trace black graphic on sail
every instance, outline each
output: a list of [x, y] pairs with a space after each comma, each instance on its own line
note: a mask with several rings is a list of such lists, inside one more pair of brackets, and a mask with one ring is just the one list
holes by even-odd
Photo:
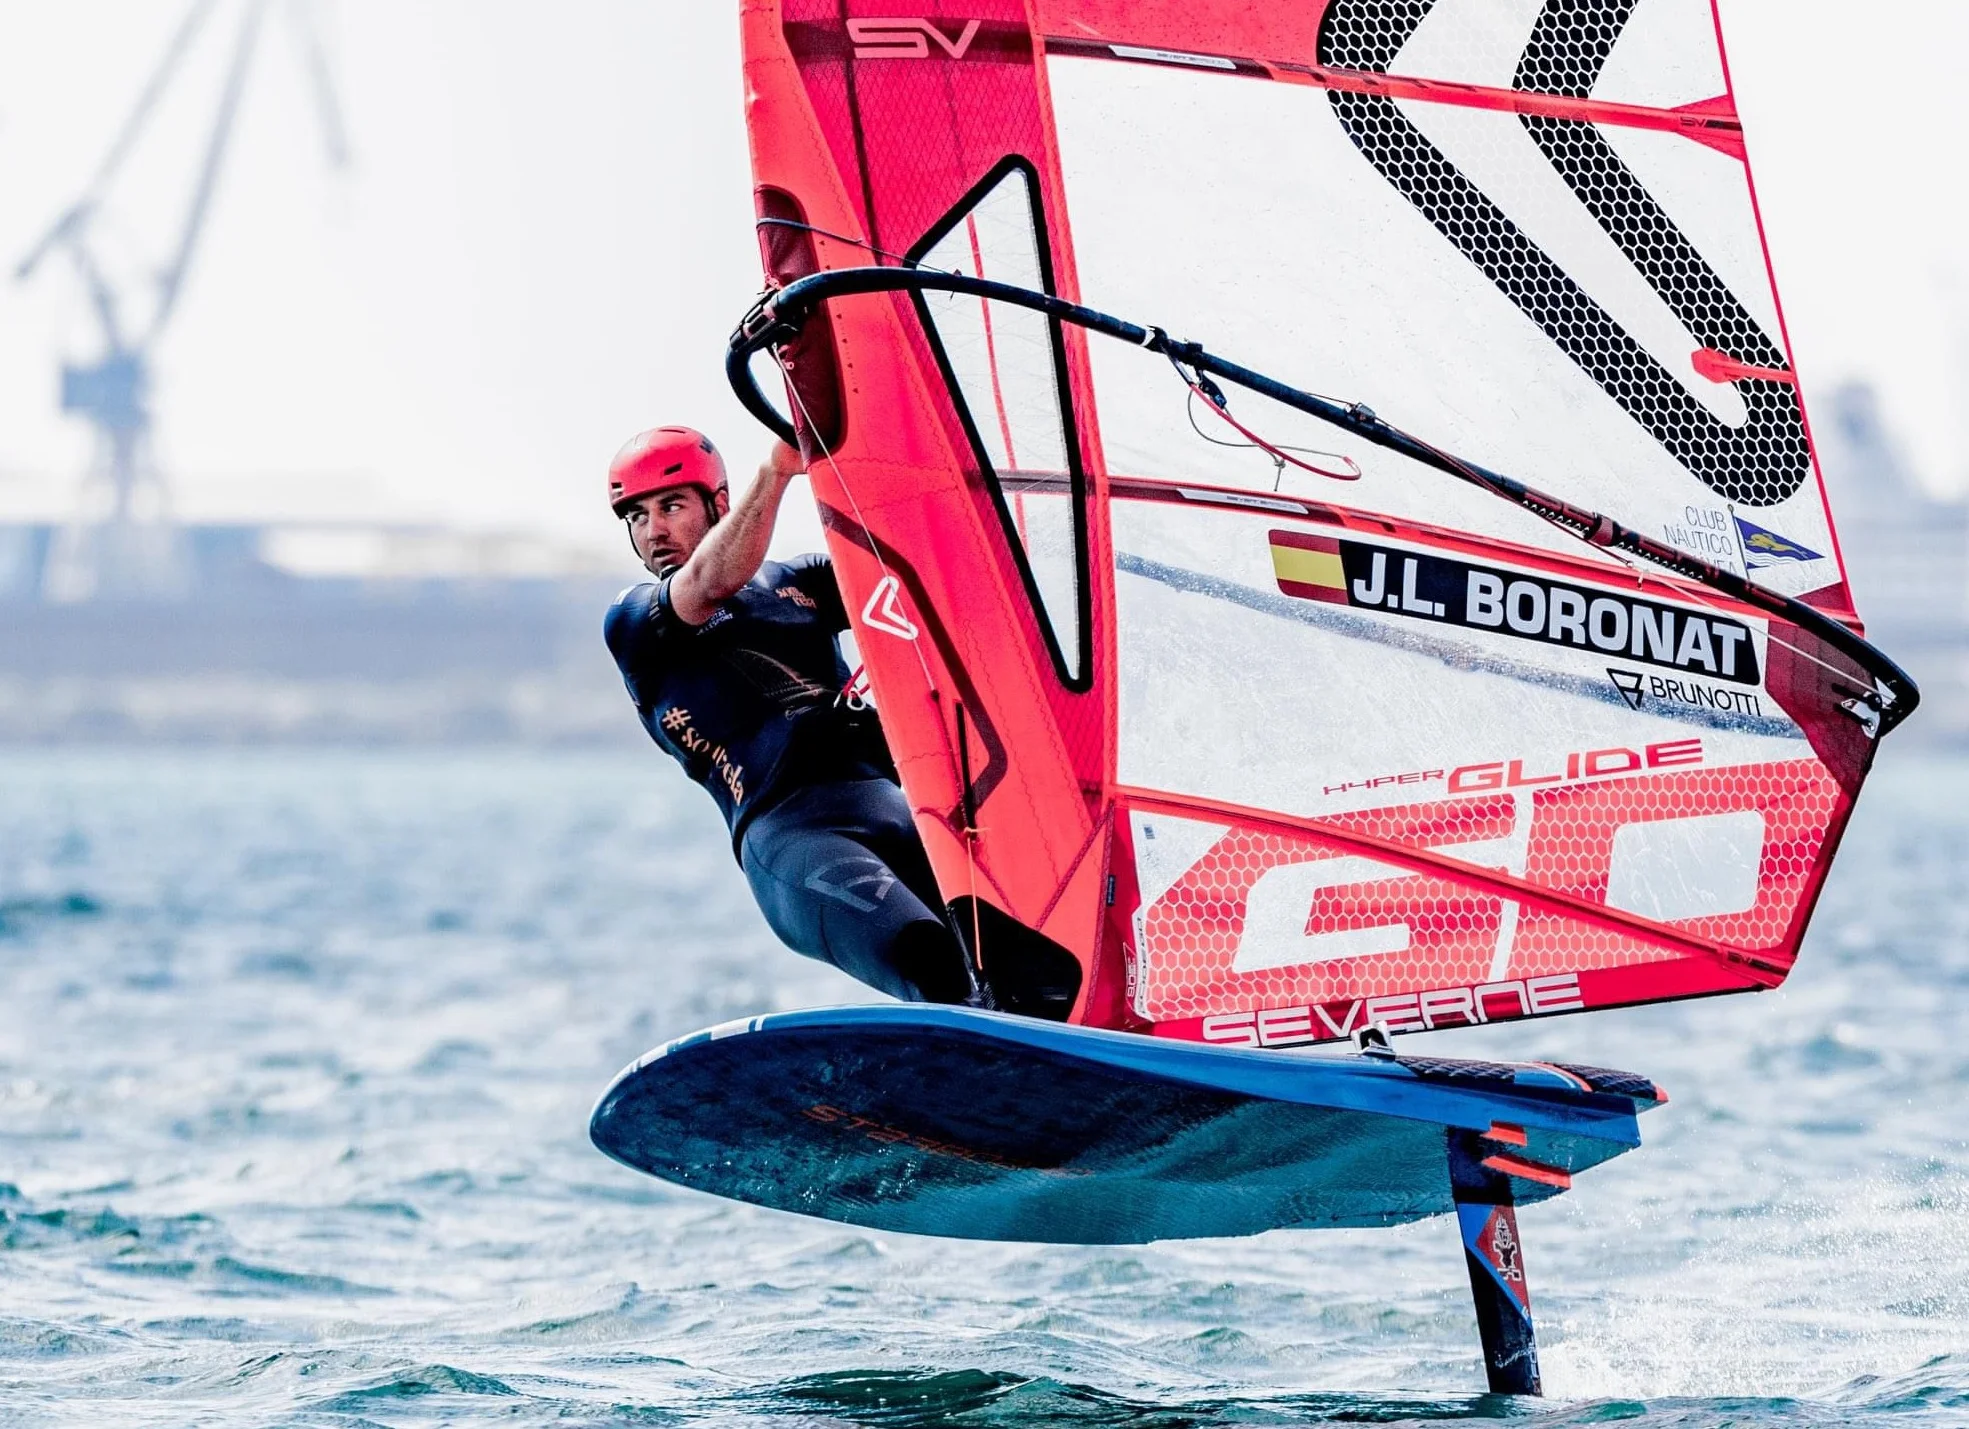
[[[1749, 415], [1740, 427], [1719, 420], [1404, 116], [1390, 97], [1332, 90], [1328, 98], [1345, 131], [1373, 167], [1674, 458], [1720, 497], [1747, 507], [1770, 507], [1794, 495], [1810, 472], [1810, 453], [1796, 388], [1788, 379], [1738, 377], [1733, 381]], [[1520, 116], [1535, 143], [1600, 226], [1699, 343], [1745, 366], [1783, 372], [1788, 363], [1717, 274], [1589, 121]], [[1633, 8], [1634, 0], [1547, 0], [1517, 68], [1520, 89], [1584, 97], [1589, 93]], [[1384, 72], [1437, 0], [1336, 0], [1321, 23], [1318, 61], [1335, 67]]]

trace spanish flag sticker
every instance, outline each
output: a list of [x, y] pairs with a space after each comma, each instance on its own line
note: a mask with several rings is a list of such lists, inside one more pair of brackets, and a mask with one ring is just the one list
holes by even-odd
[[1297, 597], [1345, 605], [1350, 604], [1339, 542], [1336, 538], [1273, 529], [1269, 534], [1274, 570], [1281, 593]]

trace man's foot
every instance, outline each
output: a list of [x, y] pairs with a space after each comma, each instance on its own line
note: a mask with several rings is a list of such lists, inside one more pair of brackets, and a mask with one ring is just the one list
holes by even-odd
[[929, 1003], [980, 1007], [996, 1010], [997, 1005], [959, 942], [941, 922], [923, 921], [910, 925], [896, 941], [892, 961], [893, 968], [914, 989], [919, 1000]]
[[975, 969], [971, 969], [971, 977], [972, 987], [963, 1000], [963, 1005], [981, 1010], [998, 1011], [1002, 1010], [999, 1001], [988, 983]]

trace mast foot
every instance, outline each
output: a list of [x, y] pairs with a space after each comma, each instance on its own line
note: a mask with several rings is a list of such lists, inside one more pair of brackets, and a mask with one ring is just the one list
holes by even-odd
[[1448, 1133], [1448, 1156], [1452, 1187], [1491, 1393], [1541, 1396], [1542, 1388], [1526, 1272], [1509, 1177], [1482, 1164], [1494, 1150], [1480, 1134], [1453, 1128]]

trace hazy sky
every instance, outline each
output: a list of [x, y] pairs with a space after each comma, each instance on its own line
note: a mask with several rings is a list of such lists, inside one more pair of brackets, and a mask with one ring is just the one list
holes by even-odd
[[[550, 6], [456, 0], [316, 0], [351, 141], [353, 166], [331, 172], [284, 0], [261, 36], [235, 139], [183, 306], [157, 353], [158, 438], [182, 511], [189, 516], [374, 515], [536, 530], [583, 542], [619, 540], [598, 497], [606, 459], [632, 431], [662, 420], [695, 422], [748, 460], [764, 437], [732, 400], [721, 372], [722, 340], [758, 287], [738, 74], [736, 0], [575, 0]], [[1969, 4], [1947, 0], [1724, 0], [1723, 19], [1786, 313], [1808, 395], [1850, 375], [1878, 383], [1924, 477], [1937, 486], [1969, 486], [1969, 253], [1961, 238], [1960, 149], [1969, 132], [1969, 91], [1955, 70], [1969, 43]], [[93, 327], [71, 271], [53, 262], [28, 286], [11, 282], [12, 266], [87, 180], [183, 11], [169, 0], [65, 0], [0, 8], [0, 514], [60, 513], [88, 454], [87, 433], [56, 410], [58, 356], [89, 356]], [[222, 0], [174, 95], [112, 194], [104, 242], [132, 270], [168, 253], [238, 24], [242, 0]]]

